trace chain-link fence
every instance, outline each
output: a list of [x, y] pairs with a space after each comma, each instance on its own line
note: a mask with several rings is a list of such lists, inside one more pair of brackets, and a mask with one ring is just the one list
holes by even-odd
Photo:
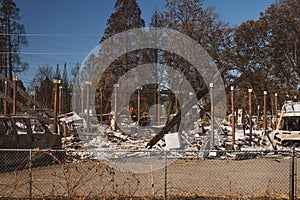
[[297, 166], [299, 153], [293, 149], [285, 151], [217, 151], [204, 152], [184, 151], [151, 151], [93, 150], [77, 151], [23, 150], [1, 149], [0, 154], [0, 198], [5, 199], [96, 199], [186, 199], [219, 198], [230, 199], [234, 198], [253, 199], [265, 198], [270, 199], [295, 199], [300, 196], [297, 180], [298, 170]]

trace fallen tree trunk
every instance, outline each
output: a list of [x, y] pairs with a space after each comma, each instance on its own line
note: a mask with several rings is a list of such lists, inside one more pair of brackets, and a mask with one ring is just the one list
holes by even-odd
[[[179, 124], [181, 119], [181, 114], [185, 115], [197, 102], [197, 99], [191, 99], [186, 106], [182, 109], [170, 120], [168, 124], [163, 127], [161, 131], [154, 136], [147, 144], [146, 147], [150, 149], [161, 139], [165, 136], [164, 135], [168, 133], [174, 126]], [[246, 80], [249, 76], [250, 72], [245, 72], [239, 77], [230, 85], [228, 85], [225, 89], [226, 92], [230, 91], [230, 87], [239, 85], [242, 81]], [[209, 91], [206, 85], [196, 92], [196, 96], [200, 99], [204, 97], [205, 95], [209, 93]], [[207, 112], [210, 110], [210, 104], [209, 102], [200, 112], [200, 116], [202, 116]]]

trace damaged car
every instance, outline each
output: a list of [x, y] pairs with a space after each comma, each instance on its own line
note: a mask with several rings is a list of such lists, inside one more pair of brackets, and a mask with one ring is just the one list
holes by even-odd
[[296, 146], [296, 147], [300, 146], [300, 102], [287, 102], [287, 103], [283, 105], [280, 118], [276, 130], [273, 131], [274, 139], [274, 143], [275, 149], [277, 146], [288, 147]]

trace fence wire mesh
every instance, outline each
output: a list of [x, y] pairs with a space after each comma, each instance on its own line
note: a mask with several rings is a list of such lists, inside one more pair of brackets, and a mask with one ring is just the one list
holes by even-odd
[[[284, 199], [300, 197], [300, 192], [298, 186], [298, 174], [299, 152], [284, 151], [211, 151], [205, 159], [201, 156], [207, 152], [168, 151], [156, 153], [152, 151], [132, 151], [128, 152], [115, 150], [111, 151], [97, 150], [71, 151], [1, 149], [0, 154], [0, 164], [1, 168], [0, 179], [0, 198], [5, 199], [15, 198], [24, 199], [46, 199], [128, 199], [132, 198], [149, 199], [196, 199], [201, 197], [238, 198], [252, 199], [259, 198], [280, 198]], [[110, 160], [106, 155], [111, 155]]]

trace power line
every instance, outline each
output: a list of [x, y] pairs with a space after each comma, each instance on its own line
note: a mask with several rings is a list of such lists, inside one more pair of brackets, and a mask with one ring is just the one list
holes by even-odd
[[90, 53], [88, 52], [31, 52], [19, 51], [17, 52], [0, 52], [0, 54], [24, 54], [28, 55], [26, 54], [32, 55], [32, 54], [36, 55], [34, 54], [50, 55], [72, 55], [72, 54], [76, 55], [80, 54], [78, 55], [82, 54], [86, 55]]
[[43, 37], [47, 37], [51, 36], [55, 37], [59, 36], [62, 37], [60, 36], [66, 37], [70, 37], [70, 36], [74, 37], [78, 36], [79, 37], [85, 37], [98, 36], [101, 34], [75, 34], [71, 33], [65, 34], [49, 34], [51, 33], [41, 34], [23, 33], [18, 34], [16, 33], [9, 33], [11, 34], [4, 33], [0, 33], [0, 36], [26, 36]]

